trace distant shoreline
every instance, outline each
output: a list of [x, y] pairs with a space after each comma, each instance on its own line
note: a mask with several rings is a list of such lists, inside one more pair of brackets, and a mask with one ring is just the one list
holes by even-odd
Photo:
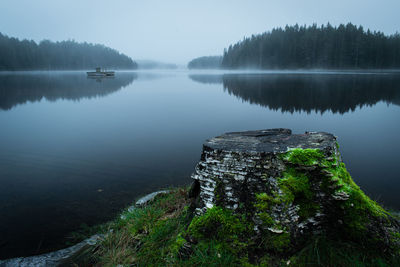
[[[224, 69], [220, 68], [214, 69], [190, 69], [186, 68], [168, 69], [128, 69], [124, 69], [108, 68], [111, 70], [119, 72], [180, 72], [184, 71], [192, 73], [199, 72], [203, 73], [207, 72], [230, 73], [267, 73], [265, 74], [274, 73], [278, 74], [291, 73], [342, 73], [346, 74], [351, 73], [357, 74], [368, 73], [374, 74], [375, 73], [400, 73], [400, 69], [327, 69], [322, 68], [308, 69], [254, 69], [250, 68], [236, 69]], [[0, 70], [0, 73], [29, 73], [36, 72], [40, 73], [53, 72], [81, 72], [92, 71], [92, 69], [51, 69], [47, 70], [39, 69], [33, 69], [31, 70]]]

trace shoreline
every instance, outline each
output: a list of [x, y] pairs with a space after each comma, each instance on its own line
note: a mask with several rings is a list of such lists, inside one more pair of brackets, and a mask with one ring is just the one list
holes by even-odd
[[[80, 261], [82, 258], [86, 260], [86, 252], [91, 251], [108, 237], [108, 235], [114, 233], [114, 229], [111, 228], [107, 233], [99, 233], [91, 236], [76, 244], [66, 248], [42, 254], [32, 256], [12, 258], [3, 260], [0, 260], [0, 267], [29, 267], [62, 266], [70, 266], [71, 263], [76, 264], [76, 260]], [[169, 190], [161, 190], [150, 193], [139, 198], [134, 204], [127, 207], [117, 216], [115, 220], [121, 219], [122, 220], [128, 220], [125, 214], [133, 213], [137, 209], [141, 209], [145, 207], [159, 196], [168, 195], [178, 190], [185, 190], [181, 187]], [[400, 218], [400, 211], [390, 211], [395, 217]], [[190, 195], [190, 190], [186, 189], [185, 194]], [[290, 260], [286, 263], [290, 266]]]
[[[9, 259], [0, 260], [0, 267], [9, 267], [18, 266], [29, 267], [50, 266], [48, 265], [54, 266], [60, 264], [68, 260], [86, 249], [94, 246], [103, 240], [104, 240], [105, 234], [95, 234], [71, 246], [61, 249], [37, 255], [23, 257], [7, 258]], [[154, 198], [160, 194], [167, 193], [171, 190], [160, 190], [148, 194], [141, 197], [133, 204], [123, 210], [133, 211], [135, 208], [143, 206], [154, 199]], [[123, 216], [122, 214], [117, 216]]]

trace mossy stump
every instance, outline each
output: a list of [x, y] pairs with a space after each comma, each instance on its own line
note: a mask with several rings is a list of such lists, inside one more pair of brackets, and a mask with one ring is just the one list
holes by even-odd
[[252, 240], [262, 240], [267, 250], [290, 254], [299, 249], [316, 237], [323, 235], [336, 240], [357, 243], [360, 247], [394, 255], [399, 253], [400, 237], [400, 223], [389, 213], [363, 193], [353, 181], [340, 157], [339, 148], [335, 135], [323, 132], [307, 132], [303, 134], [292, 134], [290, 129], [271, 129], [265, 130], [229, 133], [207, 140], [204, 144], [201, 158], [192, 176], [194, 182], [190, 193], [194, 200], [195, 213], [200, 217], [207, 215], [208, 211], [217, 209], [228, 210], [243, 222], [251, 226], [253, 235]]

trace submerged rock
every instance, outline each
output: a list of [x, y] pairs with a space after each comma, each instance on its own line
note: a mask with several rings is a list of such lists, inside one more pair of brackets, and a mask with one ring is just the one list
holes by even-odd
[[378, 246], [385, 250], [398, 249], [400, 242], [400, 223], [376, 203], [367, 197], [353, 181], [342, 162], [335, 135], [323, 132], [307, 132], [303, 134], [292, 134], [290, 129], [271, 129], [265, 130], [229, 133], [207, 140], [204, 144], [201, 158], [192, 176], [194, 182], [190, 193], [195, 199], [195, 211], [197, 215], [202, 215], [215, 206], [230, 210], [245, 217], [247, 221], [253, 225], [256, 235], [265, 236], [266, 232], [274, 246], [292, 247], [305, 242], [311, 237], [322, 233], [357, 242], [370, 246]]
[[93, 236], [73, 246], [63, 249], [48, 253], [35, 256], [15, 258], [10, 259], [2, 261], [0, 261], [0, 267], [40, 267], [63, 266], [73, 266], [72, 264], [74, 257], [85, 251], [87, 249], [95, 245], [103, 239], [104, 235], [93, 235]]

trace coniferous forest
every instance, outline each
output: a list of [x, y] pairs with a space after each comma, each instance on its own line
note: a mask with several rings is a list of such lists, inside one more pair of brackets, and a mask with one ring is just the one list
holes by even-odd
[[300, 26], [296, 25], [283, 28], [276, 28], [271, 31], [245, 38], [224, 51], [222, 67], [227, 69], [246, 68], [273, 69], [314, 68], [349, 69], [361, 69], [400, 68], [400, 34], [386, 35], [378, 31], [364, 30], [362, 26], [357, 26], [350, 23], [346, 25], [342, 24], [337, 27], [333, 27], [329, 23], [325, 25]]
[[124, 69], [137, 69], [137, 64], [131, 58], [112, 49], [103, 45], [86, 43], [80, 43], [73, 41], [52, 42], [47, 40], [37, 43], [31, 40], [20, 40], [16, 38], [11, 38], [0, 33], [0, 70], [63, 70], [92, 69], [96, 67]]
[[192, 60], [188, 63], [188, 68], [191, 69], [217, 69], [221, 67], [222, 57], [220, 56], [202, 56], [204, 57], [199, 57]]

